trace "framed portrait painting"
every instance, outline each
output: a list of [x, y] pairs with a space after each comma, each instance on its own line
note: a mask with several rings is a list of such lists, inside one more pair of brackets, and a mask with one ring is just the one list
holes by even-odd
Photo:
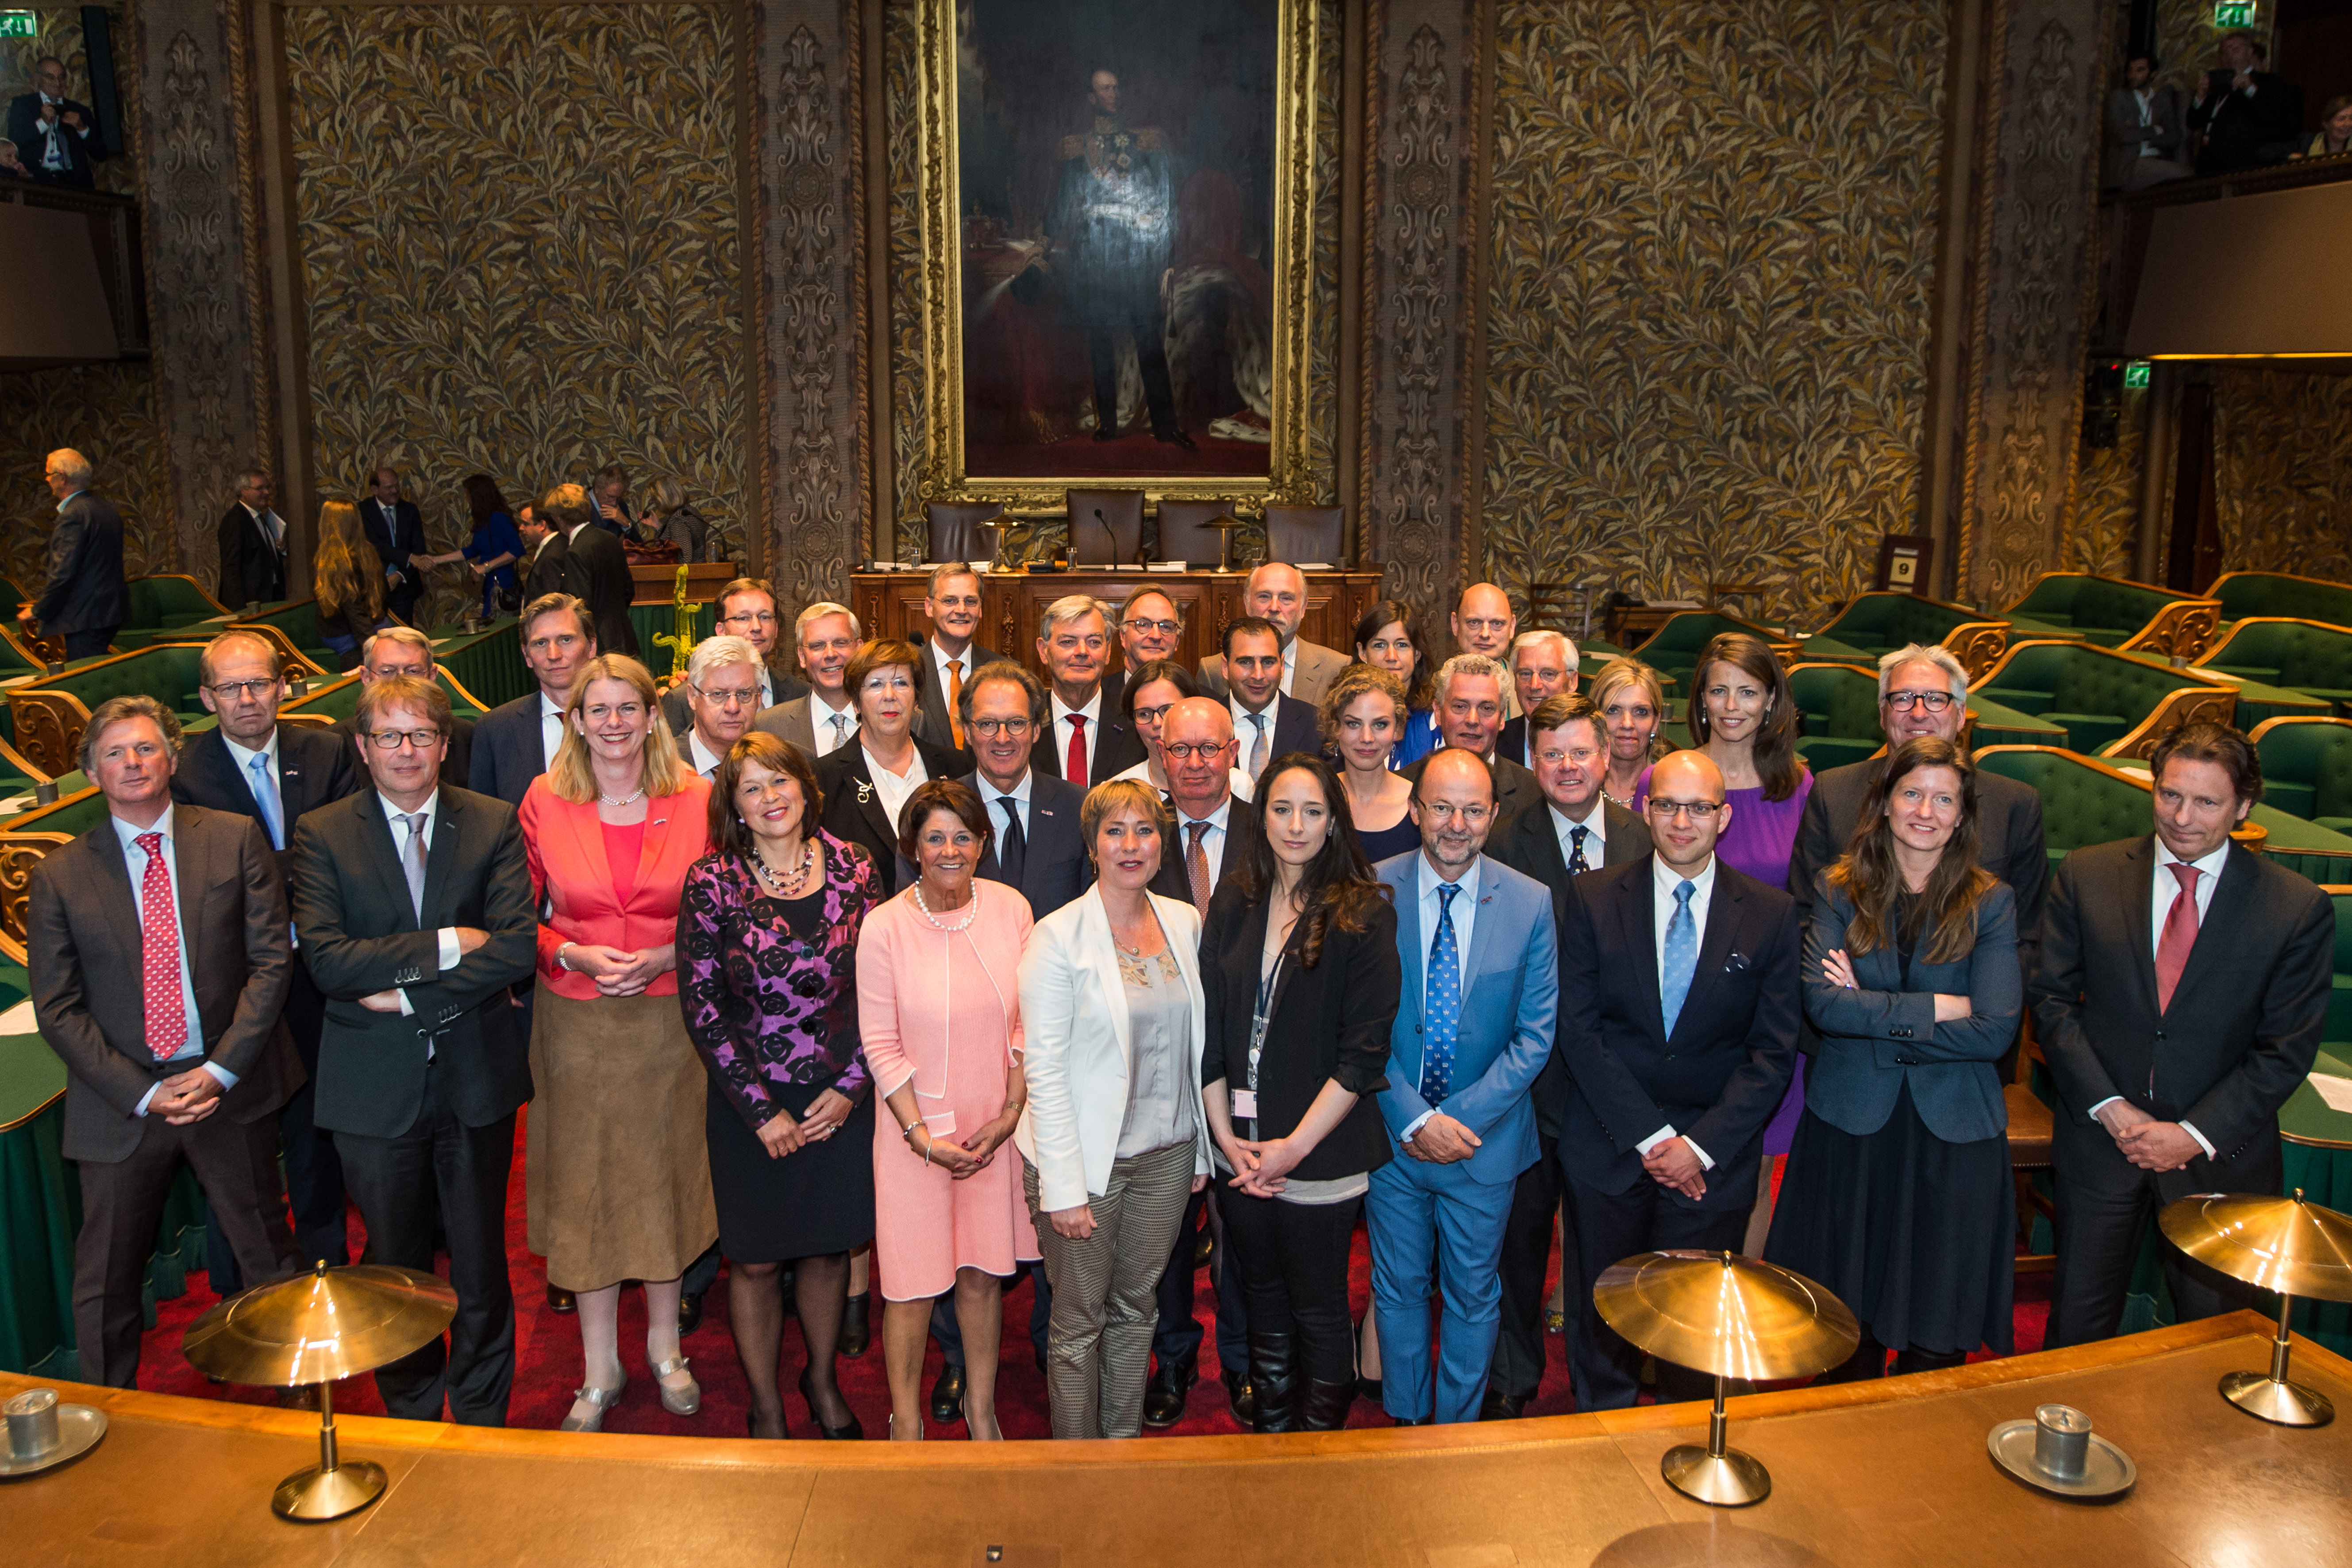
[[1139, 487], [1159, 495], [1238, 498], [1255, 503], [1310, 499], [1305, 453], [1316, 11], [1311, 0], [1192, 0], [1182, 7], [1103, 4], [1099, 0], [925, 0], [921, 183], [928, 452], [919, 489], [927, 501], [999, 501], [1017, 510], [1056, 510], [1068, 486]]

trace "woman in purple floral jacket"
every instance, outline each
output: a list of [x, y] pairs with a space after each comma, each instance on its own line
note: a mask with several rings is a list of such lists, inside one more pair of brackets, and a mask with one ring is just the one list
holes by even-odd
[[849, 1254], [875, 1236], [872, 1095], [858, 1028], [856, 950], [862, 921], [882, 895], [869, 855], [816, 827], [824, 800], [811, 768], [799, 752], [774, 736], [755, 731], [735, 743], [718, 771], [710, 803], [712, 853], [696, 864], [685, 885], [677, 928], [679, 994], [688, 1030], [703, 1057], [709, 1081], [706, 1125], [720, 1244], [730, 1263], [729, 1320], [751, 1391], [750, 1430], [754, 1437], [788, 1436], [779, 1381], [782, 1307], [778, 1268], [790, 1261], [808, 1362], [797, 1384], [824, 1437], [852, 1440], [864, 1435], [836, 1384], [834, 1364], [847, 1294]]

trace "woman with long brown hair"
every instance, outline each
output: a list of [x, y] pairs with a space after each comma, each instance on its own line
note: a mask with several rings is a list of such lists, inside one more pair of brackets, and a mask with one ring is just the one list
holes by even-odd
[[1221, 881], [1209, 910], [1200, 950], [1207, 1011], [1202, 1101], [1216, 1151], [1226, 1235], [1247, 1302], [1250, 1382], [1258, 1432], [1341, 1427], [1355, 1394], [1348, 1284], [1351, 1234], [1373, 1171], [1392, 1156], [1371, 1092], [1381, 1085], [1402, 981], [1394, 913], [1357, 843], [1339, 782], [1322, 760], [1296, 752], [1273, 762], [1261, 780], [1256, 827], [1238, 873]]
[[361, 644], [383, 617], [385, 583], [380, 563], [366, 537], [356, 504], [336, 498], [322, 502], [319, 521], [319, 542], [313, 560], [315, 614], [322, 642], [338, 654], [341, 668], [348, 669], [359, 664]]
[[2002, 1089], [1995, 1065], [2016, 1036], [2022, 1005], [2012, 890], [1977, 865], [1976, 771], [1966, 751], [1942, 737], [1918, 737], [1895, 747], [1870, 791], [1848, 853], [1819, 875], [1803, 967], [1805, 1011], [1819, 1037], [1809, 1061], [1807, 1100], [1765, 1257], [1826, 1285], [1864, 1325], [1858, 1352], [1830, 1381], [1880, 1376], [1892, 1348], [1897, 1374], [1958, 1364], [1981, 1343], [2005, 1354], [2011, 1347], [2014, 1217]]
[[1367, 608], [1359, 617], [1353, 634], [1356, 659], [1394, 674], [1405, 688], [1407, 714], [1397, 737], [1391, 767], [1401, 769], [1428, 754], [1438, 744], [1435, 720], [1435, 666], [1427, 655], [1427, 645], [1415, 610], [1403, 601], [1384, 598]]

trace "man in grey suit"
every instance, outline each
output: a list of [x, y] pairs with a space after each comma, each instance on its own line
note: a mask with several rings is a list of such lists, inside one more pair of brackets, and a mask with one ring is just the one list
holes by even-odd
[[[1273, 622], [1281, 638], [1284, 669], [1280, 689], [1316, 709], [1331, 685], [1352, 660], [1344, 655], [1297, 637], [1308, 605], [1306, 579], [1295, 565], [1269, 561], [1252, 571], [1244, 585], [1244, 613]], [[1199, 668], [1204, 695], [1222, 699], [1228, 696], [1224, 658], [1222, 654], [1205, 658]]]
[[915, 672], [919, 705], [913, 731], [918, 738], [962, 752], [971, 752], [961, 721], [961, 694], [980, 669], [1003, 657], [973, 640], [982, 619], [982, 581], [962, 563], [944, 563], [933, 568], [922, 610], [933, 630], [919, 645], [924, 656]]
[[599, 654], [593, 625], [583, 605], [568, 594], [548, 595], [526, 605], [520, 620], [525, 661], [540, 689], [493, 710], [476, 724], [469, 788], [519, 807], [532, 781], [545, 772], [560, 743], [567, 695], [578, 670]]
[[2129, 192], [2190, 176], [2194, 172], [2181, 157], [2186, 132], [2187, 96], [2178, 86], [2158, 84], [2158, 61], [2153, 52], [2140, 51], [2126, 61], [2126, 85], [2108, 91], [2105, 112], [2107, 141], [2103, 186]]
[[[1589, 698], [1561, 692], [1541, 700], [1526, 718], [1545, 808], [1526, 810], [1489, 839], [1493, 859], [1543, 884], [1551, 893], [1556, 930], [1565, 928], [1571, 879], [1590, 870], [1630, 863], [1652, 852], [1652, 837], [1643, 820], [1606, 799], [1602, 792], [1609, 759], [1605, 722]], [[1555, 1215], [1560, 1217], [1563, 1270], [1572, 1279], [1577, 1254], [1575, 1233], [1566, 1214], [1556, 1157], [1562, 1107], [1570, 1089], [1567, 1064], [1556, 1050], [1548, 1059], [1532, 1091], [1540, 1158], [1518, 1178], [1501, 1253], [1500, 1328], [1480, 1419], [1517, 1419], [1537, 1391], [1544, 1370], [1545, 1284]], [[1563, 1289], [1569, 1342], [1572, 1344], [1582, 1303], [1573, 1289]]]
[[[2196, 722], [2168, 732], [2152, 752], [2155, 834], [2078, 849], [2065, 858], [2052, 887], [2029, 1000], [2057, 1095], [2052, 1152], [2058, 1205], [2049, 1347], [2087, 1343], [2115, 1334], [2148, 1220], [2168, 1203], [2198, 1192], [2279, 1194], [2284, 1174], [2277, 1111], [2311, 1070], [2328, 1015], [2336, 930], [2331, 900], [2316, 886], [2230, 839], [2263, 791], [2259, 757], [2248, 739], [2231, 726]], [[2168, 1247], [2165, 1273], [2180, 1321], [2253, 1305], [2253, 1290]]]
[[279, 1016], [289, 977], [289, 910], [274, 852], [258, 821], [172, 801], [181, 729], [172, 712], [152, 698], [128, 695], [102, 702], [86, 729], [80, 763], [107, 799], [106, 821], [41, 859], [32, 873], [27, 909], [27, 964], [38, 1028], [69, 1072], [61, 1152], [79, 1166], [84, 1224], [76, 1243], [73, 1311], [83, 1382], [135, 1388], [142, 1324], [142, 1281], [171, 1185], [183, 1158], [193, 1167], [248, 1285], [287, 1276], [297, 1265], [278, 1161], [277, 1111], [304, 1076]]
[[[714, 635], [740, 637], [751, 646], [758, 657], [758, 705], [755, 713], [808, 693], [808, 684], [793, 677], [782, 664], [779, 636], [781, 628], [772, 586], [763, 578], [738, 578], [726, 584], [717, 595]], [[694, 721], [685, 679], [681, 675], [673, 679], [662, 700], [662, 708], [674, 737], [683, 737]]]
[[845, 670], [864, 637], [861, 624], [854, 613], [840, 604], [822, 601], [806, 606], [796, 620], [795, 637], [801, 666], [811, 685], [808, 692], [762, 710], [754, 721], [754, 727], [781, 737], [814, 762], [839, 749], [857, 734], [858, 712], [845, 688]]
[[[1447, 660], [1438, 672], [1436, 686], [1436, 715], [1441, 748], [1466, 750], [1488, 763], [1496, 795], [1496, 829], [1545, 798], [1532, 773], [1509, 758], [1497, 755], [1497, 740], [1504, 720], [1507, 682], [1504, 668], [1496, 659], [1475, 653], [1462, 653]], [[1425, 756], [1403, 770], [1405, 776], [1417, 784], [1430, 759]]]
[[123, 568], [122, 525], [116, 509], [90, 489], [93, 473], [89, 460], [75, 449], [62, 448], [47, 453], [44, 473], [59, 514], [47, 551], [45, 579], [34, 604], [20, 609], [16, 617], [22, 632], [62, 637], [68, 660], [104, 655], [127, 614], [127, 587]]

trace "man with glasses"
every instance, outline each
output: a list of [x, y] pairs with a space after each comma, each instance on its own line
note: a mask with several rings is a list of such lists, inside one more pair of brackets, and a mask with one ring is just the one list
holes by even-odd
[[[1503, 588], [1482, 581], [1465, 589], [1450, 619], [1451, 632], [1460, 652], [1480, 655], [1507, 668], [1508, 651], [1518, 631], [1516, 615]], [[1521, 710], [1516, 691], [1507, 682], [1504, 696], [1506, 719], [1519, 717]]]
[[520, 620], [525, 663], [537, 681], [538, 690], [498, 707], [478, 722], [468, 785], [474, 793], [491, 795], [519, 808], [532, 781], [545, 772], [561, 744], [566, 700], [575, 675], [599, 651], [593, 621], [580, 602], [567, 594], [548, 595], [527, 605]]
[[[284, 690], [279, 657], [273, 646], [254, 633], [230, 630], [211, 640], [199, 658], [200, 700], [219, 721], [215, 729], [188, 741], [171, 781], [171, 796], [178, 802], [257, 821], [277, 856], [282, 888], [294, 829], [306, 814], [358, 792], [364, 779], [361, 758], [334, 731], [278, 722]], [[313, 1125], [313, 1085], [307, 1080], [278, 1110], [287, 1186], [299, 1255], [305, 1263], [349, 1263], [344, 1181], [333, 1141]], [[325, 1004], [298, 953], [287, 988], [283, 1016], [308, 1079], [315, 1076]], [[232, 1295], [244, 1282], [234, 1248], [216, 1217], [207, 1216], [207, 1249], [213, 1289]]]
[[1050, 678], [1049, 721], [1033, 747], [1033, 767], [1084, 787], [1110, 779], [1147, 756], [1143, 742], [1121, 711], [1124, 676], [1108, 673], [1109, 611], [1102, 600], [1079, 593], [1055, 599], [1041, 615], [1035, 649]]
[[[1334, 680], [1353, 661], [1338, 652], [1297, 637], [1308, 605], [1307, 581], [1297, 567], [1286, 563], [1268, 562], [1254, 569], [1244, 584], [1244, 614], [1268, 621], [1278, 633], [1282, 657], [1281, 691], [1317, 710]], [[1227, 695], [1226, 661], [1223, 656], [1213, 656], [1201, 663], [1200, 673], [1204, 694], [1221, 698]]]
[[747, 638], [721, 634], [698, 643], [690, 657], [684, 690], [688, 693], [692, 714], [682, 752], [688, 766], [707, 779], [713, 779], [734, 742], [749, 731], [760, 709], [759, 657]]
[[[1791, 898], [1719, 860], [1714, 847], [1732, 816], [1720, 771], [1702, 751], [1677, 751], [1654, 765], [1645, 812], [1654, 852], [1634, 861], [1573, 879], [1560, 942], [1559, 1052], [1570, 1076], [1557, 1143], [1579, 1250], [1574, 1289], [1586, 1302], [1603, 1270], [1634, 1253], [1656, 1249], [1739, 1250], [1759, 1183], [1762, 1132], [1780, 1103], [1794, 1068], [1801, 1003], [1801, 930]], [[1638, 1392], [1642, 1353], [1591, 1311], [1581, 1313], [1570, 1361], [1579, 1410], [1631, 1407]], [[1660, 1361], [1656, 1392], [1661, 1403], [1705, 1396], [1712, 1379]]]
[[774, 734], [801, 750], [813, 762], [845, 746], [856, 736], [859, 721], [857, 710], [845, 687], [845, 671], [864, 637], [858, 618], [845, 606], [827, 600], [807, 605], [796, 619], [795, 638], [800, 663], [811, 684], [802, 695], [782, 700], [756, 715], [753, 727]]
[[[1465, 652], [1447, 660], [1439, 670], [1436, 682], [1436, 717], [1441, 750], [1465, 750], [1486, 762], [1496, 793], [1498, 822], [1512, 820], [1544, 799], [1532, 772], [1497, 752], [1497, 740], [1504, 720], [1507, 685], [1501, 664], [1483, 655]], [[1431, 759], [1425, 756], [1402, 770], [1409, 779], [1418, 780]]]
[[[759, 711], [808, 694], [810, 688], [783, 667], [779, 634], [781, 626], [772, 585], [764, 579], [739, 577], [722, 587], [716, 601], [715, 635], [737, 637], [751, 644], [758, 658]], [[660, 703], [674, 737], [683, 737], [694, 720], [683, 675], [672, 678]]]
[[1159, 588], [1144, 587], [1130, 595], [1120, 612], [1119, 630], [1123, 669], [1129, 673], [1150, 662], [1177, 659], [1183, 626], [1181, 615], [1172, 599]]
[[[358, 674], [362, 689], [387, 676], [401, 675], [431, 681], [435, 679], [436, 663], [430, 638], [411, 626], [394, 626], [380, 629], [361, 642]], [[442, 783], [462, 787], [469, 781], [475, 721], [453, 715], [442, 770]], [[332, 726], [341, 744], [356, 756], [357, 720], [355, 711]]]
[[1539, 629], [1519, 634], [1510, 645], [1508, 667], [1519, 713], [1500, 727], [1497, 753], [1535, 771], [1535, 749], [1530, 732], [1530, 717], [1540, 704], [1556, 694], [1575, 694], [1579, 687], [1579, 654], [1573, 642], [1558, 630]]
[[925, 656], [915, 672], [920, 707], [913, 727], [916, 737], [961, 752], [970, 750], [961, 721], [961, 694], [980, 668], [1003, 657], [973, 640], [982, 619], [982, 582], [964, 563], [946, 563], [933, 567], [922, 609], [932, 628], [920, 646]]
[[449, 699], [436, 682], [393, 674], [362, 691], [357, 718], [372, 787], [306, 819], [296, 833], [294, 913], [303, 952], [320, 990], [337, 1004], [320, 1045], [316, 1081], [319, 1122], [334, 1131], [376, 1262], [431, 1272], [437, 1232], [445, 1236], [457, 1307], [449, 1331], [375, 1372], [388, 1415], [438, 1421], [444, 1409], [461, 1425], [504, 1426], [515, 1367], [515, 1320], [504, 1225], [518, 1109], [531, 1094], [526, 1016], [508, 1003], [509, 987], [532, 976], [538, 926], [518, 815], [500, 801], [440, 782]]
[[1229, 623], [1222, 638], [1224, 672], [1231, 678], [1226, 694], [1237, 743], [1237, 765], [1255, 784], [1273, 759], [1295, 751], [1319, 755], [1322, 745], [1317, 708], [1281, 690], [1284, 664], [1278, 629], [1272, 622], [1252, 615]]
[[[1455, 1423], [1477, 1418], [1499, 1327], [1500, 1258], [1518, 1174], [1539, 1156], [1531, 1090], [1554, 1046], [1559, 956], [1551, 899], [1545, 887], [1483, 853], [1497, 816], [1490, 770], [1474, 754], [1456, 748], [1433, 753], [1416, 784], [1411, 808], [1423, 847], [1374, 868], [1395, 906], [1403, 984], [1379, 1110], [1400, 1156], [1371, 1172], [1366, 1202], [1371, 1246], [1371, 1285], [1383, 1363], [1381, 1404], [1397, 1426]], [[1431, 1296], [1444, 1296], [1435, 1365], [1432, 1366]]]
[[[1547, 806], [1526, 811], [1490, 837], [1493, 858], [1544, 885], [1551, 894], [1556, 928], [1565, 929], [1571, 879], [1590, 871], [1630, 863], [1652, 852], [1652, 838], [1643, 819], [1606, 798], [1602, 792], [1609, 760], [1605, 721], [1588, 698], [1560, 691], [1532, 708], [1526, 722], [1534, 734], [1535, 773]], [[1501, 1256], [1500, 1329], [1480, 1419], [1517, 1419], [1537, 1391], [1544, 1370], [1545, 1286], [1555, 1215], [1565, 1214], [1556, 1154], [1569, 1072], [1557, 1052], [1549, 1057], [1532, 1091], [1540, 1157], [1518, 1176]], [[1561, 1229], [1563, 1277], [1574, 1281], [1577, 1254], [1572, 1223]], [[1566, 1289], [1564, 1318], [1570, 1334], [1584, 1302]]]

